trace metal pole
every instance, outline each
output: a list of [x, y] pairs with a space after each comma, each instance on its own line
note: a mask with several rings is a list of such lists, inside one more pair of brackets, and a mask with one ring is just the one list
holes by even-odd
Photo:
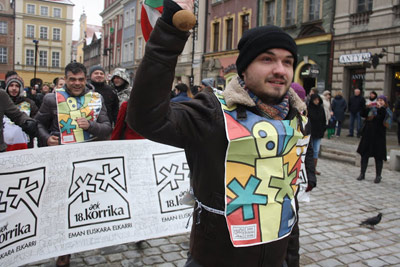
[[37, 63], [37, 59], [38, 45], [39, 41], [37, 40], [33, 40], [33, 41], [35, 44], [35, 58], [34, 73], [34, 84], [36, 84], [36, 79]]
[[194, 85], [194, 63], [195, 47], [195, 43], [197, 39], [198, 21], [197, 23], [198, 17], [198, 10], [199, 4], [198, 0], [195, 0], [194, 3], [194, 14], [196, 18], [196, 24], [194, 28], [193, 27], [192, 38], [192, 49], [191, 62], [192, 60], [191, 69], [190, 83], [190, 87], [191, 89]]

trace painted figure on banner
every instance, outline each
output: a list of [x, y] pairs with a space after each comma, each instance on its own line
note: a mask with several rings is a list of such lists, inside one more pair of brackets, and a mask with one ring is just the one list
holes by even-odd
[[[293, 39], [279, 27], [273, 26], [258, 27], [245, 31], [238, 45], [239, 56], [236, 62], [238, 75], [232, 79], [223, 92], [206, 93], [200, 91], [193, 100], [182, 102], [170, 102], [170, 90], [178, 57], [183, 50], [190, 33], [181, 30], [189, 11], [181, 11], [182, 7], [172, 0], [165, 0], [161, 17], [155, 24], [146, 46], [146, 52], [138, 69], [128, 106], [127, 121], [130, 126], [145, 138], [177, 147], [184, 148], [191, 174], [191, 195], [195, 202], [189, 255], [186, 266], [239, 266], [243, 265], [280, 266], [284, 263], [292, 229], [298, 231], [297, 197], [300, 188], [310, 191], [316, 184], [314, 164], [312, 157], [312, 149], [308, 149], [310, 138], [310, 129], [307, 118], [303, 115], [306, 108], [305, 104], [290, 87], [297, 62], [297, 46]], [[298, 245], [291, 256], [298, 261]], [[190, 5], [193, 1], [185, 1]]]

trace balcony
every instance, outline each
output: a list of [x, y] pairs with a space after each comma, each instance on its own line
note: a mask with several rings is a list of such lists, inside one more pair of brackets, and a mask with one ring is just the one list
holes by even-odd
[[352, 25], [364, 25], [369, 23], [370, 16], [372, 13], [372, 11], [364, 11], [366, 12], [361, 12], [353, 14], [350, 15], [350, 18]]

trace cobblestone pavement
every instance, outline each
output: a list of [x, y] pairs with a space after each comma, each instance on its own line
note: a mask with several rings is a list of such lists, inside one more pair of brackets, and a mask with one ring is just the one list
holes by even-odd
[[[400, 266], [400, 210], [398, 206], [400, 202], [400, 173], [384, 169], [382, 174], [383, 178], [380, 184], [373, 184], [375, 171], [374, 167], [368, 167], [365, 181], [356, 181], [360, 169], [356, 166], [327, 159], [319, 159], [318, 168], [322, 173], [318, 178], [318, 186], [312, 191], [311, 202], [300, 204], [301, 266], [396, 266]], [[143, 241], [139, 244], [131, 243], [73, 254], [71, 260], [71, 266], [160, 266], [164, 267], [184, 265], [189, 244], [189, 234], [173, 236]], [[374, 230], [358, 226], [362, 220], [376, 215], [380, 212], [384, 214], [381, 223], [376, 226]], [[30, 266], [55, 266], [55, 258], [29, 265]]]

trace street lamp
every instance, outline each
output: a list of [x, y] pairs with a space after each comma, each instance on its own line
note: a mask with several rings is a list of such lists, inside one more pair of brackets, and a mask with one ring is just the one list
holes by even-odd
[[37, 58], [38, 46], [39, 40], [34, 39], [33, 42], [35, 45], [35, 58], [34, 73], [34, 84], [36, 84], [36, 78], [37, 62]]

